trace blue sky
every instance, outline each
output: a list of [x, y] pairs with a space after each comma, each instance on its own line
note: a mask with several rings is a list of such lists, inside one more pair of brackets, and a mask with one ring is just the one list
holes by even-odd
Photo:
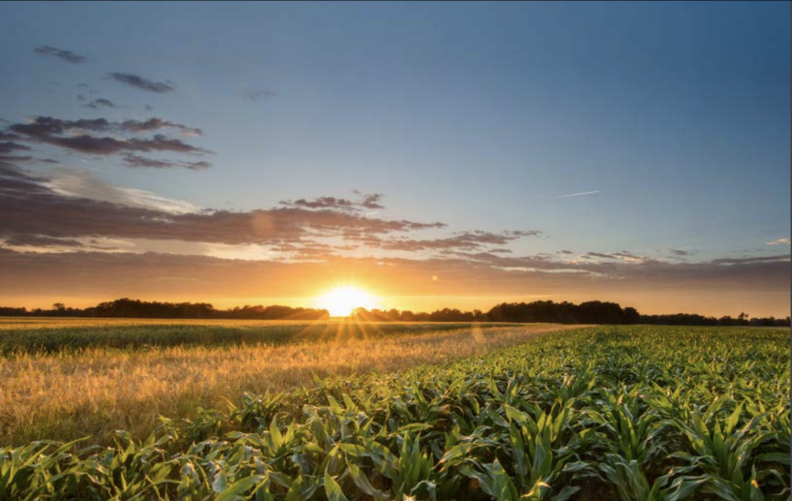
[[[569, 250], [577, 254], [623, 252], [661, 260], [672, 259], [669, 248], [689, 252], [688, 261], [789, 254], [788, 244], [766, 245], [790, 234], [790, 3], [335, 3], [134, 3], [10, 2], [0, 5], [1, 118], [14, 125], [44, 115], [66, 120], [103, 117], [114, 121], [159, 117], [204, 131], [189, 143], [215, 152], [208, 170], [127, 168], [120, 156], [90, 156], [44, 144], [36, 148], [61, 165], [30, 164], [27, 171], [57, 177], [81, 168], [107, 185], [145, 191], [202, 208], [248, 211], [271, 208], [281, 201], [329, 196], [354, 198], [353, 191], [384, 194], [381, 218], [448, 224], [444, 231], [541, 230], [540, 237], [516, 239], [508, 245], [513, 254], [534, 255]], [[176, 84], [173, 93], [151, 93], [107, 77], [113, 71]], [[83, 65], [32, 52], [43, 44], [88, 57]], [[111, 99], [118, 108], [90, 110], [76, 96]], [[563, 198], [558, 196], [593, 191], [591, 195]], [[441, 239], [439, 229], [426, 234]]]

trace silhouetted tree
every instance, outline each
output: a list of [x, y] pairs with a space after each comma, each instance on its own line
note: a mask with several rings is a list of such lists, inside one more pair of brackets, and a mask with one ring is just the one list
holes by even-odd
[[[725, 316], [718, 319], [695, 314], [642, 315], [633, 307], [622, 308], [618, 303], [595, 301], [584, 302], [578, 305], [569, 302], [535, 301], [530, 303], [500, 303], [485, 313], [480, 310], [467, 312], [449, 308], [440, 309], [431, 313], [423, 312], [372, 309], [358, 308], [353, 311], [351, 316], [361, 321], [454, 322], [543, 322], [573, 324], [578, 323], [605, 324], [710, 325], [733, 326], [790, 326], [790, 317], [780, 318], [749, 318], [748, 314], [741, 312], [737, 317]], [[277, 305], [267, 306], [257, 305], [218, 310], [208, 303], [177, 303], [135, 300], [128, 298], [122, 298], [82, 309], [66, 307], [64, 303], [55, 302], [51, 310], [0, 307], [0, 316], [59, 316], [147, 318], [206, 318], [229, 319], [285, 319], [316, 320], [329, 318], [328, 310]]]

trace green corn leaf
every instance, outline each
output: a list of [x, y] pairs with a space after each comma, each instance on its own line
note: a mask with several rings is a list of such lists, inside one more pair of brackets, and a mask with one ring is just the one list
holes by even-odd
[[233, 483], [229, 486], [217, 496], [216, 501], [228, 501], [235, 500], [241, 496], [262, 481], [266, 480], [266, 476], [260, 475], [253, 475]]
[[347, 497], [343, 493], [339, 485], [327, 471], [325, 471], [324, 478], [324, 483], [325, 493], [329, 501], [349, 501]]

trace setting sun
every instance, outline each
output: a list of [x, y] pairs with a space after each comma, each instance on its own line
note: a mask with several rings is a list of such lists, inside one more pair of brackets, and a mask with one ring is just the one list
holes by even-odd
[[368, 309], [374, 308], [374, 298], [368, 293], [356, 287], [350, 286], [343, 286], [332, 290], [318, 300], [318, 307], [328, 310], [331, 316], [336, 317], [346, 316], [350, 315], [355, 308], [362, 307]]

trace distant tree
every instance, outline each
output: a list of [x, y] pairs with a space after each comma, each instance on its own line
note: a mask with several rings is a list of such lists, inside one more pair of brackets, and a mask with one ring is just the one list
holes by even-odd
[[640, 319], [640, 315], [636, 309], [632, 307], [626, 307], [623, 312], [623, 316], [624, 322], [622, 323], [629, 324], [634, 324], [639, 323]]
[[415, 315], [412, 311], [408, 310], [402, 310], [400, 314], [400, 317], [401, 321], [410, 322], [415, 320]]
[[717, 322], [718, 325], [727, 326], [731, 326], [735, 324], [735, 323], [734, 319], [730, 316], [724, 316], [720, 318], [719, 318]]

